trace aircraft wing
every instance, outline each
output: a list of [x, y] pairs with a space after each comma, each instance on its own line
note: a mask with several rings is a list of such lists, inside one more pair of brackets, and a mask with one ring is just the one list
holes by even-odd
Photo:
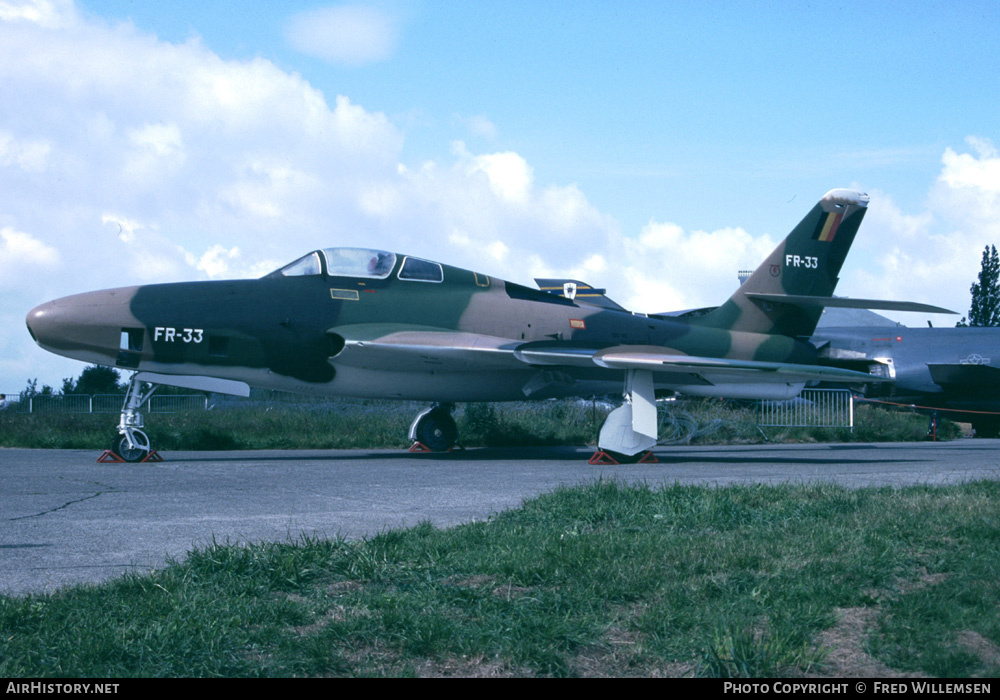
[[748, 382], [779, 382], [822, 381], [849, 383], [865, 383], [885, 380], [865, 373], [825, 366], [679, 355], [655, 346], [617, 346], [600, 349], [590, 349], [579, 346], [562, 347], [557, 343], [534, 343], [521, 346], [515, 353], [522, 361], [537, 365], [594, 366], [623, 370], [633, 369], [650, 370], [657, 374], [674, 374], [693, 375], [714, 384], [713, 377], [729, 382], [742, 380]]
[[927, 363], [934, 382], [942, 387], [971, 386], [982, 388], [995, 388], [1000, 386], [1000, 368], [982, 364], [969, 364]]
[[394, 324], [363, 324], [337, 328], [335, 332], [344, 339], [344, 347], [336, 356], [335, 363], [370, 369], [429, 370], [440, 367], [446, 371], [459, 372], [523, 369], [525, 365], [618, 370], [650, 370], [655, 374], [688, 375], [680, 383], [713, 383], [717, 382], [778, 383], [821, 381], [848, 383], [864, 383], [887, 380], [861, 372], [825, 366], [678, 355], [658, 346], [624, 346], [601, 347], [565, 341], [541, 341], [525, 343], [509, 339], [467, 332]]

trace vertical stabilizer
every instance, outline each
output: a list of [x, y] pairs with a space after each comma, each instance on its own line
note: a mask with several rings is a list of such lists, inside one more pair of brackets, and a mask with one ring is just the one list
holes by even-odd
[[839, 279], [838, 275], [863, 218], [869, 201], [868, 195], [853, 190], [837, 189], [830, 191], [819, 201], [786, 238], [723, 305], [709, 314], [690, 321], [694, 324], [740, 331], [803, 337], [812, 335], [823, 309], [817, 306], [802, 306], [770, 300], [752, 300], [747, 294], [796, 295], [828, 297], [832, 295]]

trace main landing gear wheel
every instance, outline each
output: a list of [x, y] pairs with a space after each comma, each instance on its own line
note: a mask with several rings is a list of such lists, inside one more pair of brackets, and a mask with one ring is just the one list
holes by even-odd
[[420, 443], [433, 452], [445, 452], [456, 444], [458, 435], [457, 425], [451, 415], [449, 408], [442, 406], [438, 406], [427, 411], [418, 416], [411, 429], [411, 438]]
[[121, 434], [116, 434], [114, 438], [110, 449], [112, 453], [120, 457], [127, 462], [133, 463], [142, 461], [147, 457], [150, 451], [149, 439], [144, 432], [132, 429], [132, 445], [130, 445], [128, 436]]

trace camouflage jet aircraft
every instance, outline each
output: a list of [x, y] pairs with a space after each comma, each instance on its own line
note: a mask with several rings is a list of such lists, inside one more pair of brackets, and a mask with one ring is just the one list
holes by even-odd
[[84, 361], [135, 371], [112, 450], [133, 462], [150, 452], [139, 408], [159, 384], [246, 395], [250, 386], [316, 394], [436, 401], [414, 419], [410, 436], [434, 451], [448, 449], [458, 438], [451, 410], [453, 402], [500, 401], [624, 393], [624, 404], [612, 412], [599, 433], [600, 450], [634, 457], [655, 445], [657, 437], [655, 397], [672, 392], [711, 397], [787, 399], [796, 396], [806, 383], [828, 381], [857, 384], [877, 380], [865, 372], [819, 365], [816, 351], [807, 341], [825, 304], [877, 307], [877, 303], [831, 298], [838, 274], [867, 208], [867, 194], [835, 189], [824, 196], [729, 301], [707, 315], [689, 321], [629, 312], [579, 282], [557, 281], [556, 294], [408, 255], [370, 249], [334, 248], [315, 251], [259, 279], [158, 284], [91, 292], [49, 301], [31, 310], [26, 319], [31, 336], [45, 350]]

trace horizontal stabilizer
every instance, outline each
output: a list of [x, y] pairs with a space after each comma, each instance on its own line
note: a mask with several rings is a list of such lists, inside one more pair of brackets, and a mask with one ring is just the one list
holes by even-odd
[[934, 382], [942, 387], [957, 386], [972, 386], [980, 388], [995, 388], [1000, 386], [1000, 368], [982, 364], [962, 364], [928, 363], [928, 367]]
[[756, 301], [785, 304], [802, 307], [829, 307], [863, 309], [873, 309], [944, 314], [957, 314], [958, 312], [930, 305], [915, 302], [893, 301], [822, 296], [792, 295], [768, 293], [751, 293], [746, 294], [747, 298]]

